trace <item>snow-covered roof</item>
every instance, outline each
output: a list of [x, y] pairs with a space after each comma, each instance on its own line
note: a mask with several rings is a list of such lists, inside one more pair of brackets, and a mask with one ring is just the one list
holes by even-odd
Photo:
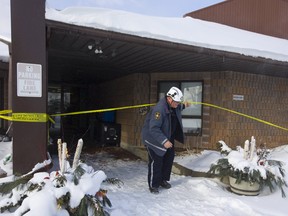
[[9, 49], [8, 44], [12, 43], [11, 42], [11, 39], [2, 35], [0, 35], [0, 61], [7, 62], [9, 61]]
[[59, 11], [51, 9], [46, 9], [46, 19], [82, 26], [128, 34], [147, 38], [163, 40], [201, 47], [208, 48], [242, 54], [248, 56], [265, 58], [279, 61], [288, 62], [288, 40], [278, 38], [264, 35], [243, 30], [215, 23], [192, 18], [191, 17], [181, 18], [152, 17], [123, 11], [99, 8], [76, 7], [72, 7]]
[[[117, 32], [147, 38], [156, 39], [200, 47], [235, 53], [253, 57], [260, 57], [279, 61], [288, 62], [288, 40], [278, 38], [264, 35], [243, 30], [211, 22], [209, 22], [189, 17], [184, 18], [158, 17], [149, 16], [123, 11], [99, 8], [83, 7], [71, 7], [60, 11], [48, 8], [46, 10], [46, 19], [55, 21], [98, 29]], [[0, 43], [0, 59], [8, 59], [9, 55], [7, 45]]]

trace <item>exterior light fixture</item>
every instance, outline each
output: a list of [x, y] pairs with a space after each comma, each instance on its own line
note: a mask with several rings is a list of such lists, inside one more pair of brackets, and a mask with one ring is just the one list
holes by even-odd
[[99, 47], [95, 49], [95, 54], [102, 54], [103, 52], [101, 48], [102, 47]]
[[92, 50], [93, 46], [94, 45], [88, 45], [88, 49], [91, 50]]

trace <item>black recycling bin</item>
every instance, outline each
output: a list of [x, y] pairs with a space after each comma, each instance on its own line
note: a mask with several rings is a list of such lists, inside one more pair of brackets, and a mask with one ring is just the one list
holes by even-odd
[[106, 122], [102, 122], [101, 124], [100, 122], [100, 127], [97, 134], [99, 144], [103, 146], [120, 146], [121, 138], [121, 125], [116, 123]]

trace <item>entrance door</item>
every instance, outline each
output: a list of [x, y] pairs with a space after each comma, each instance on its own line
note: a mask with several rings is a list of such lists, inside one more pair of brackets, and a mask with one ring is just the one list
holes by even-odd
[[[48, 110], [49, 114], [67, 114], [71, 112], [75, 112], [82, 111], [87, 109], [87, 101], [88, 99], [87, 88], [83, 87], [76, 86], [58, 85], [50, 85], [48, 88]], [[77, 145], [78, 139], [82, 137], [89, 126], [87, 116], [85, 115], [66, 115], [64, 116], [58, 116], [52, 117], [56, 124], [51, 124], [49, 132], [50, 134], [50, 142], [56, 144], [58, 139], [61, 138], [62, 142], [66, 142], [68, 147], [72, 148]]]

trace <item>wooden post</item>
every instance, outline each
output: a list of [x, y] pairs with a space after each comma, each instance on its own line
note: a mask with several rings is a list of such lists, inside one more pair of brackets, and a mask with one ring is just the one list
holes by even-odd
[[[12, 109], [13, 113], [47, 113], [47, 82], [46, 59], [46, 34], [45, 11], [45, 0], [27, 0], [23, 1], [15, 0], [11, 0], [11, 16], [12, 50]], [[39, 122], [35, 123], [27, 122], [13, 122], [13, 174], [23, 174], [29, 172], [37, 163], [42, 162], [47, 159], [48, 127], [47, 122]]]
[[63, 175], [66, 171], [67, 169], [67, 143], [64, 142], [62, 145], [62, 152], [61, 161], [61, 165], [60, 170]]
[[79, 139], [78, 142], [74, 157], [72, 168], [72, 169], [76, 169], [77, 165], [78, 167], [80, 157], [82, 150], [83, 144], [83, 140], [81, 139]]
[[58, 152], [59, 164], [59, 168], [61, 171], [62, 167], [62, 143], [61, 139], [58, 139], [57, 142], [58, 148]]

